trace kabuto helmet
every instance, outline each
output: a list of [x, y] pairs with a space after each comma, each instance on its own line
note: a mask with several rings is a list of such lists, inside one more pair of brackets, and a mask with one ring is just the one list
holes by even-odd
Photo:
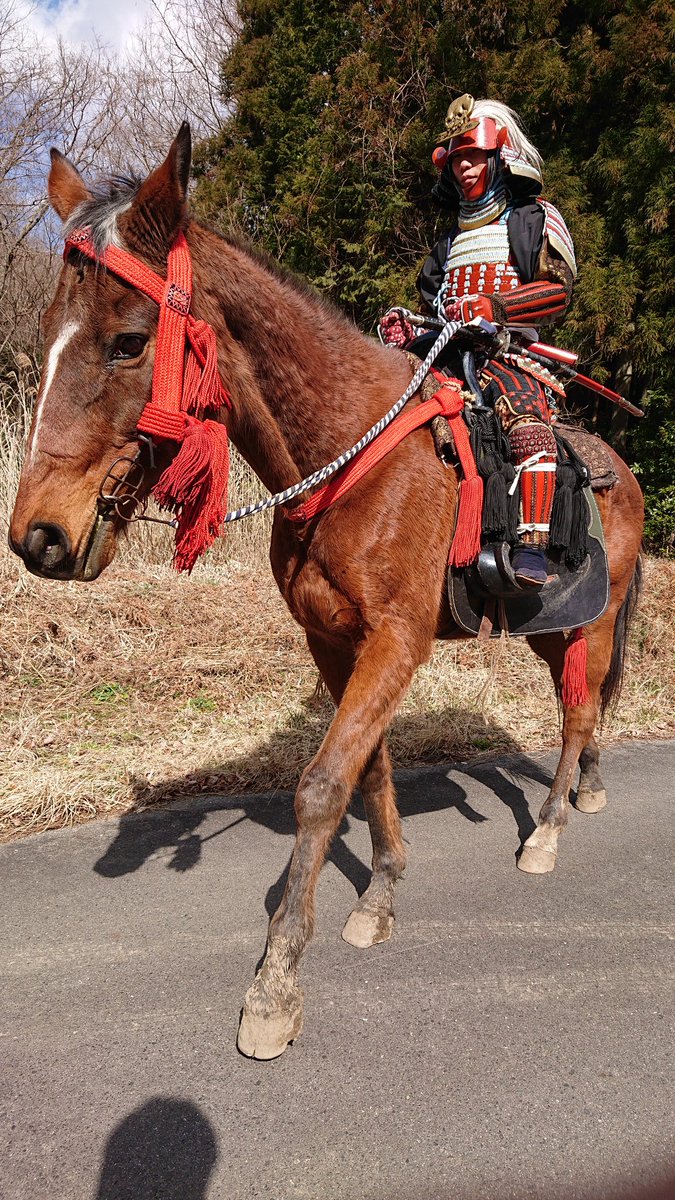
[[452, 158], [466, 150], [477, 149], [485, 150], [488, 155], [488, 165], [482, 181], [483, 190], [489, 186], [499, 170], [504, 171], [507, 186], [512, 193], [538, 195], [542, 186], [542, 160], [537, 150], [525, 135], [516, 114], [504, 103], [487, 99], [476, 101], [470, 94], [465, 94], [451, 103], [447, 111], [444, 130], [438, 138], [441, 143], [448, 142], [447, 149], [441, 144], [431, 157], [441, 176], [432, 193], [443, 204], [450, 203], [456, 196], [458, 187], [452, 171]]

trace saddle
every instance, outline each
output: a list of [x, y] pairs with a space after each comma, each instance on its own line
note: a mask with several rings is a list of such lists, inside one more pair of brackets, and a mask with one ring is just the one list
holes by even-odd
[[618, 481], [607, 448], [598, 436], [570, 423], [559, 423], [555, 430], [586, 468], [588, 482], [582, 492], [587, 511], [587, 553], [582, 563], [572, 568], [567, 564], [564, 550], [548, 548], [546, 552], [549, 580], [542, 590], [521, 589], [515, 579], [510, 561], [510, 546], [507, 542], [494, 543], [483, 548], [475, 564], [465, 569], [451, 568], [448, 573], [448, 596], [453, 617], [461, 629], [482, 639], [499, 636], [504, 631], [513, 636], [528, 636], [577, 628], [597, 620], [605, 611], [609, 597], [609, 574], [601, 518], [593, 493], [613, 486]]
[[506, 542], [492, 544], [483, 548], [475, 564], [467, 568], [449, 568], [447, 584], [450, 607], [453, 618], [461, 629], [483, 640], [507, 632], [512, 636], [528, 636], [573, 629], [594, 622], [605, 612], [609, 598], [609, 574], [601, 519], [591, 486], [584, 489], [584, 500], [588, 509], [588, 553], [580, 566], [573, 570], [566, 564], [564, 551], [547, 549], [546, 553], [549, 581], [541, 590], [518, 588], [510, 563], [510, 546]]
[[[577, 498], [579, 517], [586, 524], [585, 551], [573, 562], [563, 547], [550, 547], [545, 550], [549, 580], [541, 590], [520, 588], [516, 580], [510, 562], [511, 547], [507, 541], [494, 542], [483, 547], [475, 563], [465, 568], [449, 567], [447, 584], [450, 607], [454, 620], [463, 631], [483, 639], [500, 636], [503, 631], [517, 637], [575, 629], [598, 619], [605, 611], [609, 597], [609, 575], [601, 518], [593, 493], [613, 486], [618, 481], [608, 450], [599, 437], [570, 422], [558, 422], [554, 430], [562, 457], [576, 460], [579, 480], [585, 478], [585, 485]], [[449, 464], [456, 458], [450, 427], [443, 417], [438, 417], [432, 422], [431, 429], [437, 456]], [[438, 386], [428, 377], [420, 391], [423, 399]], [[412, 365], [418, 356], [408, 353]]]

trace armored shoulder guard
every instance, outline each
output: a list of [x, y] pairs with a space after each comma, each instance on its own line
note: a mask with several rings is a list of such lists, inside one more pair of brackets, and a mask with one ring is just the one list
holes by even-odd
[[544, 242], [548, 244], [555, 253], [563, 259], [572, 273], [573, 279], [577, 277], [577, 269], [573, 242], [570, 233], [560, 212], [553, 204], [540, 198], [539, 203], [544, 210], [545, 215], [544, 228]]

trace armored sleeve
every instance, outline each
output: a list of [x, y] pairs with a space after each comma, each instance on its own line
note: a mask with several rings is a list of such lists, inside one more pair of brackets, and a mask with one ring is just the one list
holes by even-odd
[[517, 223], [509, 222], [509, 234], [512, 251], [524, 284], [507, 293], [501, 293], [492, 297], [495, 319], [503, 325], [537, 325], [554, 323], [564, 314], [570, 302], [576, 271], [576, 264], [572, 239], [561, 215], [555, 207], [545, 200], [513, 212], [520, 215]]

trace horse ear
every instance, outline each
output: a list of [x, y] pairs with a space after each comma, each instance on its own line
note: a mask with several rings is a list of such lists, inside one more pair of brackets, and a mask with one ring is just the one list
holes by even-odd
[[125, 223], [133, 240], [151, 241], [148, 248], [165, 252], [172, 242], [176, 233], [184, 222], [186, 210], [186, 197], [191, 165], [191, 132], [188, 122], [183, 122], [163, 164], [148, 176], [139, 189]]
[[51, 167], [48, 179], [48, 192], [50, 203], [63, 222], [67, 221], [77, 206], [93, 198], [76, 167], [57, 149], [52, 148], [50, 152], [51, 162]]

